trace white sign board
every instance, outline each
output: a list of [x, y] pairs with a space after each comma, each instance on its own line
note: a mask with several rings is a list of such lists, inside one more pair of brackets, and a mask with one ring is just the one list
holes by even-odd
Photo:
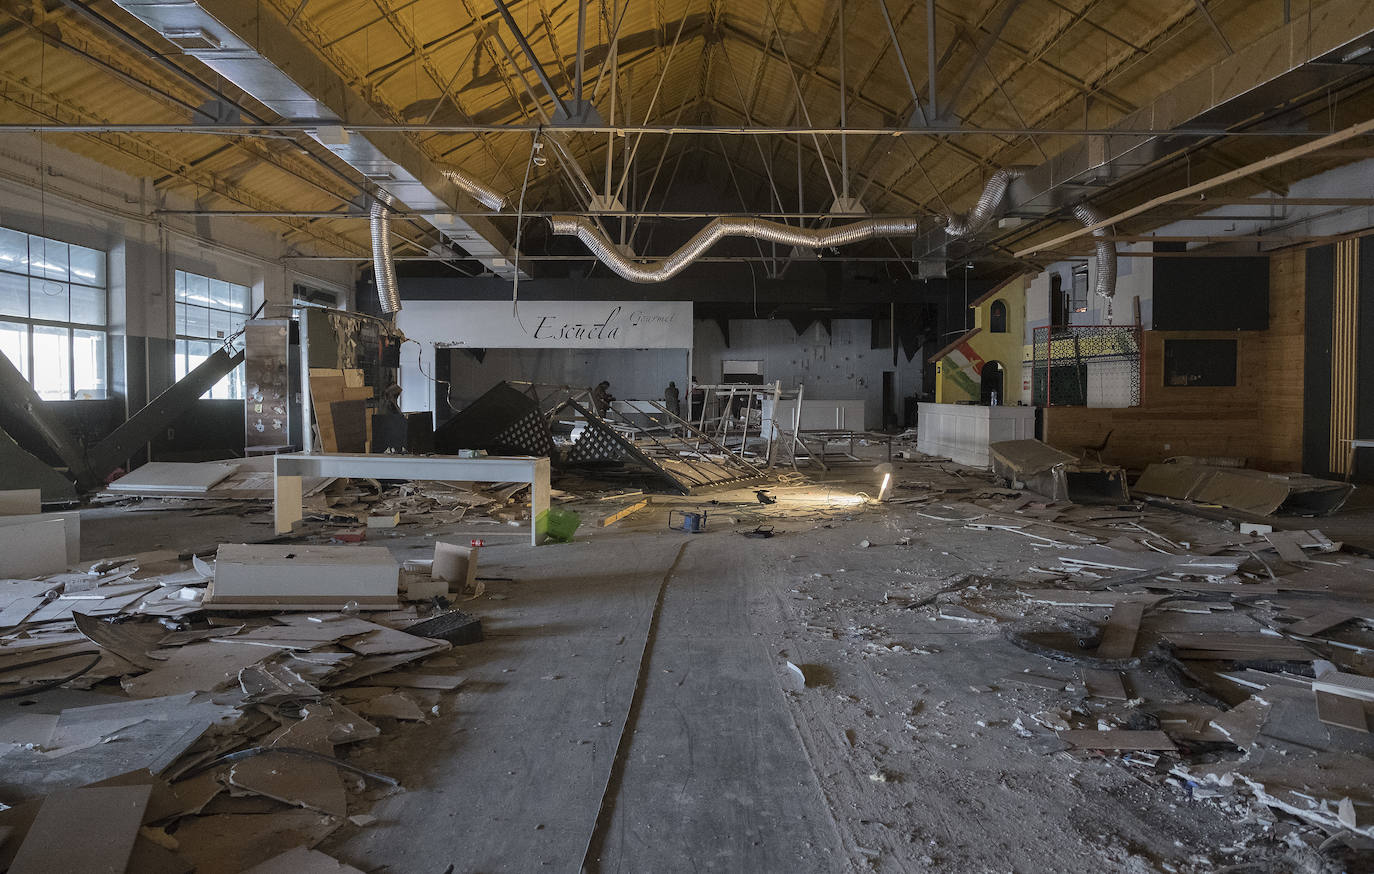
[[401, 359], [402, 409], [408, 412], [434, 409], [434, 383], [435, 350], [440, 347], [596, 350], [601, 349], [691, 349], [693, 345], [693, 304], [689, 301], [525, 301], [516, 306], [510, 301], [447, 301], [406, 301], [395, 322], [408, 339], [416, 342], [418, 349], [408, 343]]
[[509, 301], [406, 301], [396, 321], [407, 337], [426, 345], [486, 348], [679, 348], [693, 347], [692, 303], [685, 301], [623, 302], [599, 301], [527, 301], [515, 306]]

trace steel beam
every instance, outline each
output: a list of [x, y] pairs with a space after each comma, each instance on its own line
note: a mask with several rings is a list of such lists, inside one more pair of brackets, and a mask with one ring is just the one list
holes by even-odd
[[1195, 5], [1199, 13], [1205, 20], [1224, 49], [1227, 55], [1234, 55], [1234, 50], [1229, 41], [1208, 9], [1204, 0], [1194, 0]]
[[15, 418], [33, 427], [67, 467], [72, 476], [83, 489], [96, 487], [101, 479], [95, 475], [87, 461], [84, 449], [70, 434], [50, 408], [6, 355], [0, 353], [0, 404], [7, 408]]
[[993, 29], [985, 33], [976, 50], [975, 55], [970, 61], [952, 92], [946, 99], [944, 112], [942, 118], [952, 117], [958, 100], [978, 67], [982, 65], [993, 47], [1000, 39], [1002, 33], [1012, 16], [1020, 4], [1021, 0], [1007, 0], [1000, 18]]
[[90, 467], [98, 479], [102, 479], [117, 467], [121, 465], [140, 447], [147, 444], [163, 429], [189, 410], [194, 402], [245, 359], [243, 349], [231, 355], [226, 349], [221, 348], [128, 419], [88, 452]]
[[1081, 237], [1094, 231], [1125, 220], [1163, 205], [1201, 194], [1218, 186], [1249, 177], [1285, 163], [1319, 152], [1322, 148], [1374, 133], [1374, 119], [1370, 119], [1319, 139], [1276, 154], [1196, 184], [1156, 197], [1136, 206], [1119, 212], [1095, 224], [1061, 235], [1043, 243], [1031, 245], [1014, 253], [1015, 257], [1022, 258]]
[[[531, 64], [542, 85], [564, 119], [571, 119], [572, 116], [567, 106], [557, 92], [537, 56], [509, 10], [504, 0], [494, 0], [495, 5], [510, 29], [517, 43]], [[579, 44], [581, 35], [579, 28]]]

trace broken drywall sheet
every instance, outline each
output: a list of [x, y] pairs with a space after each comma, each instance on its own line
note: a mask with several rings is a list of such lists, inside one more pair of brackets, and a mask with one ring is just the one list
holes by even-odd
[[57, 516], [52, 518], [41, 518], [31, 521], [7, 524], [6, 520], [25, 517], [0, 517], [0, 578], [21, 579], [62, 572], [67, 568], [66, 522], [62, 517]]

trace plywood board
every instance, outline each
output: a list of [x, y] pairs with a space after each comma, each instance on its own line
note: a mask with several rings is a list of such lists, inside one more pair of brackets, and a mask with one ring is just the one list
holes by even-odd
[[41, 489], [19, 489], [17, 490], [0, 490], [0, 516], [41, 514]]
[[1282, 531], [1268, 533], [1264, 535], [1265, 540], [1273, 547], [1284, 561], [1295, 563], [1307, 561], [1307, 557], [1302, 549], [1301, 542], [1311, 539], [1304, 532]]
[[134, 698], [154, 698], [194, 691], [216, 691], [236, 682], [240, 670], [271, 656], [276, 650], [265, 647], [249, 647], [229, 646], [213, 642], [189, 644], [168, 652], [167, 661], [155, 669], [135, 677], [126, 678], [123, 682], [124, 689]]
[[1145, 608], [1161, 599], [1155, 595], [1122, 600], [1114, 607], [1103, 629], [1100, 643], [1096, 651], [1096, 657], [1104, 659], [1127, 659], [1132, 657], [1135, 648], [1139, 627]]
[[1119, 672], [1111, 671], [1084, 669], [1083, 678], [1087, 693], [1093, 697], [1115, 700], [1129, 700], [1130, 697], [1126, 690], [1123, 678]]
[[9, 870], [11, 874], [122, 874], [126, 870], [151, 792], [151, 786], [133, 786], [77, 789], [56, 793], [45, 799]]
[[1315, 691], [1317, 717], [1323, 723], [1351, 729], [1365, 733], [1370, 732], [1364, 704], [1361, 700], [1323, 691]]
[[34, 577], [64, 571], [67, 566], [66, 523], [62, 518], [53, 518], [13, 525], [0, 525], [0, 577], [15, 579]]
[[1367, 701], [1374, 701], [1374, 678], [1360, 675], [1330, 671], [1314, 680], [1312, 686], [1315, 691], [1324, 692]]
[[1133, 750], [1175, 750], [1175, 745], [1163, 731], [1137, 731], [1121, 730], [1107, 731], [1085, 730], [1067, 730], [1056, 733], [1060, 739], [1080, 749]]
[[1286, 627], [1284, 631], [1289, 634], [1304, 636], [1313, 636], [1358, 617], [1361, 615], [1344, 608], [1338, 608], [1319, 612]]

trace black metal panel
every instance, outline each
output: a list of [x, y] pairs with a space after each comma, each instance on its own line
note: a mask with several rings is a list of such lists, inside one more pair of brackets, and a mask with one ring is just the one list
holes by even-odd
[[1307, 249], [1305, 275], [1306, 297], [1305, 303], [1306, 323], [1304, 374], [1304, 410], [1302, 472], [1318, 476], [1330, 476], [1329, 451], [1331, 402], [1331, 359], [1335, 256], [1334, 245]]
[[1153, 288], [1153, 329], [1158, 330], [1266, 330], [1269, 325], [1269, 258], [1265, 256], [1227, 258], [1161, 258], [1154, 261]]
[[522, 454], [553, 457], [553, 444], [547, 420], [542, 416], [534, 399], [504, 382], [500, 382], [437, 429], [434, 436], [434, 448], [440, 453], [451, 454], [464, 449], [485, 450], [494, 454]]

